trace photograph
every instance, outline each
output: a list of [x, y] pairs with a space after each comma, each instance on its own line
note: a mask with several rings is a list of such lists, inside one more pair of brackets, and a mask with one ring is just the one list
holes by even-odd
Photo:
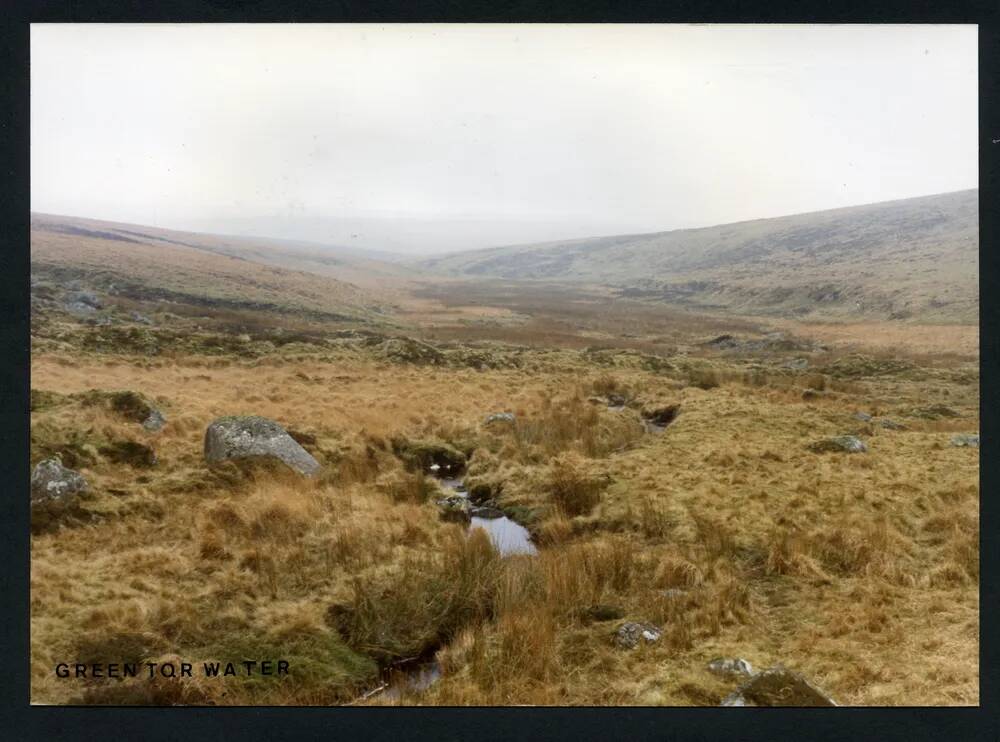
[[975, 24], [341, 23], [30, 23], [30, 37], [30, 357], [30, 460], [11, 464], [30, 471], [30, 704], [34, 706], [837, 707], [979, 707], [980, 701], [980, 240], [979, 29]]

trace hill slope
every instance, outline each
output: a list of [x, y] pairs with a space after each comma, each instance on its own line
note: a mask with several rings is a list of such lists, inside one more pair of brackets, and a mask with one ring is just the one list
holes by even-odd
[[625, 295], [713, 308], [821, 319], [861, 316], [900, 319], [911, 317], [927, 321], [978, 322], [978, 189], [953, 193], [695, 229], [582, 239], [472, 251], [421, 261], [421, 268], [456, 276], [581, 281], [614, 285]]
[[[232, 308], [266, 308], [276, 311], [357, 320], [382, 313], [393, 299], [391, 293], [378, 290], [374, 284], [403, 274], [401, 269], [391, 264], [365, 257], [354, 252], [261, 239], [199, 234], [73, 217], [33, 214], [31, 222], [31, 255], [33, 280], [80, 281], [86, 288], [138, 299], [155, 299]], [[351, 281], [358, 277], [370, 283], [361, 287]]]

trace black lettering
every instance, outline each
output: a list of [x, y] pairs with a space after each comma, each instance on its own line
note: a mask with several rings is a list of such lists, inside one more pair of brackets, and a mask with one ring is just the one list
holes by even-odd
[[236, 672], [233, 663], [227, 663], [224, 673], [223, 672], [224, 676], [235, 676]]
[[[175, 678], [176, 670], [175, 666], [171, 663], [165, 663], [160, 666], [160, 673], [165, 677]], [[169, 672], [166, 671], [169, 669]]]
[[204, 672], [207, 677], [215, 677], [218, 675], [220, 667], [220, 663], [214, 663], [204, 662]]
[[245, 661], [242, 663], [246, 668], [248, 676], [252, 675], [252, 668], [258, 664], [254, 661]]
[[277, 660], [277, 675], [288, 674], [289, 670], [289, 663], [284, 660]]
[[136, 677], [138, 670], [138, 663], [125, 663], [123, 666], [123, 677]]
[[91, 677], [96, 678], [104, 678], [103, 672], [102, 665], [96, 664], [91, 666]]
[[155, 675], [155, 673], [156, 663], [146, 663], [148, 668], [149, 668], [149, 677], [152, 679]]
[[272, 675], [272, 661], [261, 661], [261, 673], [264, 675]]
[[192, 663], [182, 662], [181, 665], [181, 677], [191, 677], [192, 673]]
[[116, 663], [110, 663], [108, 666], [108, 678], [115, 678], [119, 677], [119, 665]]
[[75, 664], [75, 678], [86, 678], [86, 664]]
[[56, 665], [55, 669], [57, 677], [64, 678], [69, 678], [69, 668], [68, 664], [64, 663], [60, 663]]

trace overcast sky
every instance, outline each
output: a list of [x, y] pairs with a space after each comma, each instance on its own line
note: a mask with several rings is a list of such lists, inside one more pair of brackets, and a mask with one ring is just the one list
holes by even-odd
[[31, 34], [32, 210], [184, 229], [275, 236], [405, 252], [431, 252], [561, 238], [701, 226], [963, 189], [977, 186], [977, 50], [975, 26], [273, 25], [34, 25]]

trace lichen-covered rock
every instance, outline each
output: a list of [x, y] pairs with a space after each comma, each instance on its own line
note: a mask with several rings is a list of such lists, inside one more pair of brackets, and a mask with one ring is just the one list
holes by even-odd
[[980, 435], [960, 434], [956, 434], [951, 439], [951, 445], [958, 447], [980, 447]]
[[855, 436], [847, 435], [842, 435], [820, 440], [809, 445], [809, 450], [816, 453], [838, 452], [851, 453], [862, 453], [867, 451], [867, 447], [864, 442]]
[[662, 633], [660, 629], [654, 625], [648, 623], [626, 622], [617, 628], [614, 635], [614, 643], [622, 649], [634, 649], [641, 643], [655, 643], [661, 638]]
[[828, 707], [837, 705], [828, 695], [813, 685], [800, 674], [787, 669], [780, 665], [776, 665], [753, 676], [722, 702], [722, 706], [764, 706], [809, 707], [823, 706]]
[[720, 657], [714, 659], [708, 663], [707, 668], [709, 672], [722, 677], [752, 676], [754, 672], [750, 663], [741, 658], [724, 658]]
[[69, 504], [80, 494], [86, 491], [88, 486], [84, 477], [76, 471], [64, 467], [59, 458], [53, 457], [42, 461], [37, 464], [32, 473], [30, 483], [30, 491], [31, 507], [33, 511], [39, 508], [63, 507]]
[[207, 427], [204, 442], [204, 456], [210, 466], [229, 460], [271, 459], [280, 461], [295, 471], [306, 476], [313, 476], [320, 470], [320, 464], [276, 422], [259, 416], [230, 416], [217, 419]]

